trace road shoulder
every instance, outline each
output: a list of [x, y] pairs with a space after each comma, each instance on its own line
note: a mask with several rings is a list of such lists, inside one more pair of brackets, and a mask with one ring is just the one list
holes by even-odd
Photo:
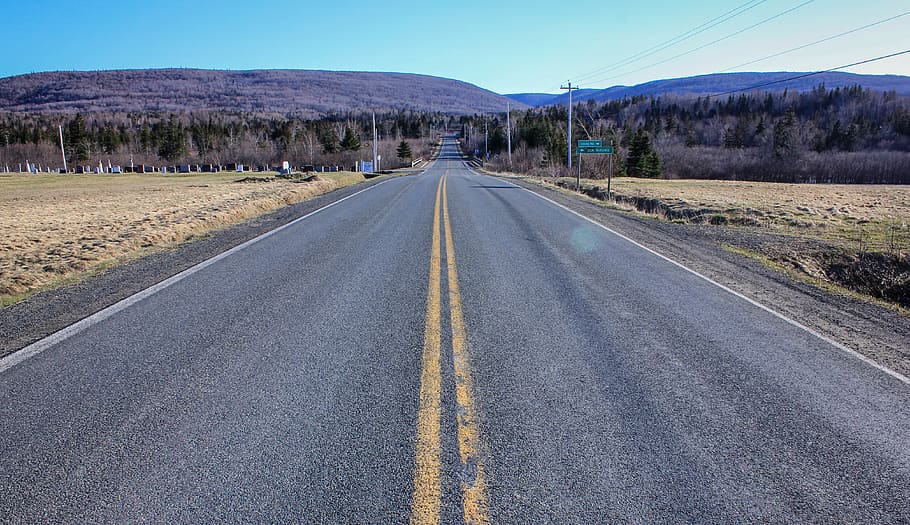
[[903, 375], [910, 375], [910, 349], [906, 346], [910, 338], [910, 319], [894, 310], [852, 297], [836, 294], [802, 282], [769, 268], [752, 258], [724, 249], [725, 245], [735, 244], [736, 229], [722, 227], [671, 223], [612, 209], [589, 198], [509, 177], [511, 182], [560, 204], [597, 222], [813, 330]]
[[134, 294], [247, 241], [348, 196], [376, 185], [387, 179], [383, 177], [339, 189], [209, 234], [199, 239], [183, 243], [172, 249], [146, 256], [112, 268], [71, 285], [39, 293], [23, 301], [0, 309], [0, 357], [6, 356]]

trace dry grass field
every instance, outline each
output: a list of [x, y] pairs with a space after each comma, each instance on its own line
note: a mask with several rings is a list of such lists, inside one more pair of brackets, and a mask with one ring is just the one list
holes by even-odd
[[278, 179], [268, 182], [238, 183], [242, 173], [184, 175], [108, 175], [0, 174], [0, 276], [0, 305], [10, 304], [38, 290], [49, 288], [80, 278], [117, 263], [172, 246], [191, 238], [362, 180], [362, 175], [354, 173], [321, 173], [318, 180], [304, 183]]
[[[611, 187], [617, 195], [631, 200], [656, 199], [668, 209], [671, 220], [679, 216], [689, 216], [696, 222], [705, 222], [764, 227], [784, 233], [815, 238], [839, 245], [871, 251], [894, 252], [910, 251], [910, 187], [875, 185], [821, 185], [695, 180], [662, 180], [618, 178]], [[603, 186], [605, 181], [586, 181]]]

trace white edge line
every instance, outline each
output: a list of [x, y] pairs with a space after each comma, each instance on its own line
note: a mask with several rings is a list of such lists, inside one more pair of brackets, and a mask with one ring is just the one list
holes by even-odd
[[328, 204], [294, 220], [258, 236], [182, 271], [162, 281], [123, 299], [85, 318], [0, 359], [0, 374], [22, 362], [75, 335], [94, 325], [176, 283], [230, 256], [303, 220], [362, 193], [382, 185], [394, 179], [389, 179], [366, 188]]
[[828, 337], [815, 330], [772, 309], [662, 254], [582, 214], [531, 190], [495, 176], [481, 174], [468, 167], [469, 171], [480, 176], [489, 176], [495, 179], [525, 191], [591, 223], [662, 259], [753, 305], [833, 346], [838, 349], [867, 364], [889, 375], [910, 386], [910, 378], [881, 364], [870, 358]]

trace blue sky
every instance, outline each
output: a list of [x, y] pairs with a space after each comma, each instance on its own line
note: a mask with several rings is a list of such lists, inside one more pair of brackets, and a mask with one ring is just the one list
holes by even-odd
[[[682, 57], [667, 60], [797, 6], [808, 0], [754, 0], [752, 9], [683, 42], [619, 68], [590, 75], [699, 26], [743, 4], [747, 0], [701, 0], [697, 1], [643, 0], [620, 2], [605, 0], [568, 0], [564, 2], [461, 0], [456, 2], [395, 0], [380, 2], [341, 0], [313, 2], [285, 0], [223, 1], [0, 0], [4, 21], [0, 77], [41, 71], [176, 67], [223, 69], [285, 68], [411, 72], [463, 80], [500, 93], [558, 91], [560, 83], [573, 78], [583, 87], [604, 87], [715, 72], [909, 11], [908, 0], [812, 0], [790, 13], [741, 34]], [[848, 36], [733, 71], [803, 71], [823, 69], [910, 49], [910, 15]], [[860, 73], [910, 75], [910, 54], [848, 70]]]

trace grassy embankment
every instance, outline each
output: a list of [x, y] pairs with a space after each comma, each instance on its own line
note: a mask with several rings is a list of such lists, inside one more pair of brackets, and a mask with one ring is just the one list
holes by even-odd
[[[875, 185], [817, 185], [698, 180], [664, 180], [621, 178], [613, 180], [614, 205], [674, 222], [709, 224], [737, 228], [740, 233], [726, 248], [753, 257], [778, 270], [833, 291], [862, 295], [906, 308], [910, 307], [910, 187]], [[605, 199], [606, 180], [582, 180], [582, 191], [592, 197]], [[564, 188], [575, 189], [575, 179], [538, 179], [537, 182], [555, 182]]]
[[279, 179], [255, 183], [236, 183], [245, 175], [236, 173], [173, 175], [144, 174], [110, 175], [0, 174], [0, 232], [0, 307], [15, 303], [35, 293], [77, 281], [105, 269], [251, 218], [364, 180], [360, 173], [320, 173], [318, 180], [302, 183]]

